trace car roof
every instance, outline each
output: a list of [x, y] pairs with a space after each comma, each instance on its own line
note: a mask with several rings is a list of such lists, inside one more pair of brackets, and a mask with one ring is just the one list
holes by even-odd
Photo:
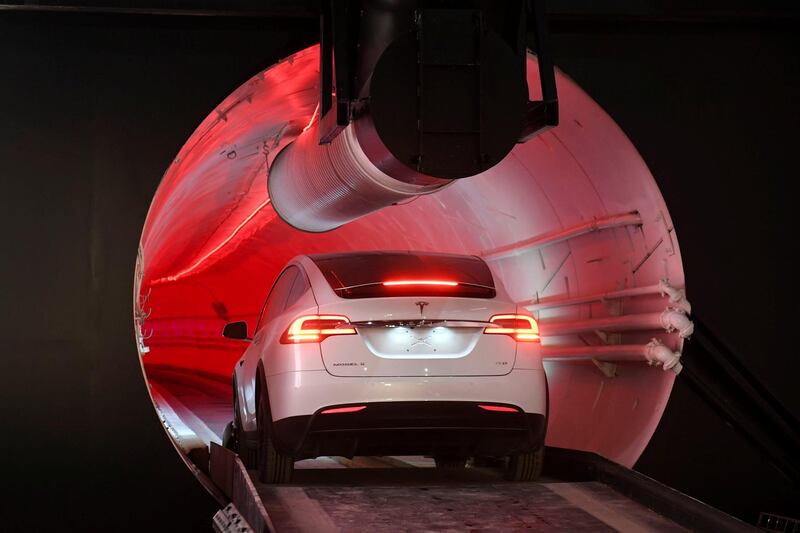
[[436, 257], [467, 258], [472, 258], [486, 262], [482, 258], [476, 255], [460, 254], [412, 250], [366, 250], [364, 251], [356, 251], [316, 254], [307, 254], [306, 256], [313, 260], [333, 259], [335, 258], [357, 256], [375, 256], [401, 254]]

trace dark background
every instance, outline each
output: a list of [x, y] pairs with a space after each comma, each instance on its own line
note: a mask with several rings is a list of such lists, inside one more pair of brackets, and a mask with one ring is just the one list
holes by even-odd
[[[3, 529], [63, 529], [206, 531], [217, 506], [178, 458], [151, 407], [137, 358], [132, 326], [132, 281], [138, 239], [149, 203], [164, 170], [196, 126], [229, 93], [255, 73], [317, 39], [317, 22], [300, 11], [280, 20], [263, 17], [265, 2], [163, 2], [169, 8], [256, 9], [254, 16], [207, 16], [42, 12], [35, 5], [22, 12], [0, 8], [0, 218], [3, 243], [0, 252], [1, 426]], [[800, 71], [797, 13], [759, 4], [758, 11], [722, 2], [698, 8], [689, 2], [595, 2], [590, 5], [552, 1], [552, 49], [557, 63], [615, 118], [641, 152], [659, 184], [676, 226], [691, 300], [698, 316], [743, 359], [748, 367], [793, 414], [800, 412], [794, 327], [796, 226], [790, 218], [799, 122], [796, 101]], [[760, 510], [797, 515], [800, 505], [786, 480], [693, 393], [679, 378], [661, 424], [636, 469], [751, 522]]]

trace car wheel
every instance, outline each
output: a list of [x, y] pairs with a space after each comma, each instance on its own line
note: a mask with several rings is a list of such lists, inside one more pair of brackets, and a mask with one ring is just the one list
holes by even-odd
[[544, 454], [544, 445], [532, 452], [518, 454], [510, 456], [505, 473], [505, 479], [513, 481], [536, 481], [540, 476], [542, 471]]
[[238, 453], [238, 448], [239, 448], [236, 436], [236, 431], [233, 420], [225, 426], [222, 437], [222, 446], [227, 449], [233, 451], [234, 453]]
[[264, 483], [285, 483], [291, 481], [294, 467], [294, 461], [292, 457], [282, 454], [275, 448], [271, 433], [272, 420], [266, 391], [262, 387], [259, 393], [259, 398], [257, 414], [258, 428], [260, 434], [261, 448], [258, 458], [259, 479]]
[[452, 456], [434, 456], [434, 459], [436, 467], [442, 469], [463, 469], [466, 465], [466, 459]]
[[[254, 439], [252, 434], [258, 432], [243, 432], [240, 414], [241, 413], [238, 391], [238, 387], [235, 377], [233, 383], [233, 421], [227, 425], [223, 434], [223, 446], [237, 453], [245, 466], [249, 470], [256, 469], [258, 465], [259, 439]], [[230, 435], [230, 441], [226, 441], [226, 435]]]

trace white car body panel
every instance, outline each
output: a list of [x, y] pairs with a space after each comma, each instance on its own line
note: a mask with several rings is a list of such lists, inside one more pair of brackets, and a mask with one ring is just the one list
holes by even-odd
[[[507, 335], [484, 335], [485, 325], [474, 327], [369, 327], [357, 328], [358, 335], [346, 335], [328, 338], [320, 346], [325, 367], [332, 375], [356, 377], [483, 375], [500, 375], [509, 373], [513, 367], [517, 342]], [[434, 316], [436, 320], [487, 322], [494, 315], [509, 312], [509, 304], [494, 300], [465, 298], [419, 297], [376, 298], [349, 300], [336, 297], [341, 301], [320, 305], [320, 314], [345, 315], [353, 322], [408, 320], [414, 321]], [[421, 301], [427, 302], [423, 314], [416, 303]]]
[[[518, 342], [509, 336], [484, 334], [482, 326], [449, 328], [445, 324], [434, 327], [357, 328], [358, 334], [331, 336], [319, 343], [281, 344], [279, 339], [298, 316], [323, 314], [344, 315], [352, 322], [408, 320], [488, 321], [492, 315], [517, 312], [517, 307], [495, 281], [497, 295], [493, 298], [410, 297], [348, 299], [337, 296], [312, 259], [300, 255], [287, 264], [301, 267], [312, 288], [258, 331], [234, 370], [241, 430], [256, 431], [256, 381], [259, 368], [263, 368], [274, 422], [292, 416], [310, 415], [327, 406], [357, 403], [402, 401], [467, 401], [512, 404], [528, 413], [547, 414], [546, 381], [538, 342]], [[416, 303], [421, 301], [427, 302], [422, 311]]]

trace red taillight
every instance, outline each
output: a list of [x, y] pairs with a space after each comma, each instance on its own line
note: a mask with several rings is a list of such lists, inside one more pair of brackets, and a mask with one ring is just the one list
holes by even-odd
[[358, 406], [354, 406], [334, 408], [327, 409], [323, 410], [320, 414], [337, 414], [357, 412], [366, 409], [366, 405], [362, 405]]
[[479, 405], [480, 408], [488, 411], [499, 412], [515, 412], [513, 413], [519, 412], [519, 409], [511, 407], [502, 406], [494, 405]]
[[382, 285], [388, 287], [399, 286], [442, 286], [453, 287], [458, 286], [458, 282], [442, 280], [395, 280], [391, 281], [384, 281]]
[[497, 334], [508, 335], [520, 342], [534, 342], [540, 340], [538, 325], [536, 321], [533, 317], [527, 315], [509, 314], [491, 316], [490, 321], [497, 327], [487, 327], [483, 332], [487, 334]]
[[334, 315], [307, 315], [295, 319], [280, 339], [281, 344], [312, 343], [320, 342], [326, 338], [331, 336], [342, 335], [351, 335], [356, 334], [356, 330], [352, 327], [347, 327], [350, 323], [348, 318], [344, 316]]

